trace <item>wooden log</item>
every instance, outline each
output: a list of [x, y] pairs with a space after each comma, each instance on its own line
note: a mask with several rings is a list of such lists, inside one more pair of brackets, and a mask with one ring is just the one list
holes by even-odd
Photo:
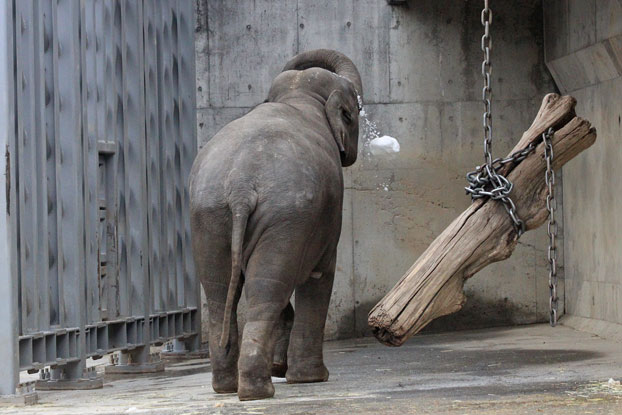
[[[458, 311], [467, 300], [463, 292], [464, 282], [488, 264], [502, 260], [510, 256], [516, 245], [518, 238], [510, 218], [501, 203], [487, 198], [475, 201], [440, 234], [399, 281], [369, 313], [368, 322], [378, 340], [386, 345], [399, 346], [436, 318]], [[539, 142], [534, 152], [517, 164], [507, 164], [498, 170], [515, 184], [510, 196], [517, 206], [517, 213], [525, 223], [526, 231], [540, 226], [547, 218], [546, 199], [544, 147], [540, 136], [552, 126], [556, 131], [552, 139], [554, 151], [553, 169], [558, 169], [581, 152], [593, 144], [597, 135], [589, 122], [575, 116], [574, 108], [577, 101], [573, 97], [548, 94], [544, 99], [541, 107], [534, 121], [510, 154], [526, 147], [533, 142]]]

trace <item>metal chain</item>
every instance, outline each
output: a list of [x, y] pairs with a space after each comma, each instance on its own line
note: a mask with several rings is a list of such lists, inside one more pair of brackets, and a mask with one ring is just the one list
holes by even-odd
[[492, 129], [491, 106], [492, 91], [491, 86], [491, 78], [490, 74], [492, 67], [490, 56], [491, 44], [490, 28], [492, 21], [492, 13], [489, 7], [489, 0], [484, 0], [485, 5], [481, 15], [481, 22], [484, 27], [484, 34], [481, 39], [481, 49], [484, 54], [484, 59], [482, 63], [481, 73], [484, 79], [484, 86], [482, 90], [482, 97], [485, 107], [483, 116], [484, 138], [484, 155], [487, 173], [490, 177], [493, 170], [492, 161]]
[[[492, 23], [492, 13], [489, 7], [489, 0], [484, 0], [484, 8], [481, 14], [481, 22], [484, 27], [484, 34], [481, 39], [481, 48], [484, 54], [484, 59], [482, 63], [482, 75], [484, 79], [484, 86], [482, 90], [482, 97], [485, 107], [483, 115], [484, 141], [484, 165], [476, 167], [474, 171], [467, 173], [466, 178], [469, 184], [465, 189], [473, 200], [485, 197], [501, 201], [512, 221], [519, 238], [525, 231], [524, 222], [517, 216], [515, 204], [509, 196], [514, 186], [507, 178], [497, 172], [498, 168], [508, 163], [518, 163], [530, 154], [536, 148], [536, 143], [532, 142], [524, 149], [516, 152], [505, 158], [492, 159], [492, 127], [491, 106], [492, 92], [490, 75], [492, 67], [490, 56], [491, 44], [490, 27]], [[557, 206], [554, 191], [555, 181], [554, 172], [552, 167], [553, 157], [552, 137], [555, 132], [550, 128], [541, 135], [544, 143], [546, 166], [545, 181], [547, 188], [546, 206], [549, 216], [547, 230], [549, 238], [548, 256], [549, 266], [550, 316], [550, 326], [555, 326], [557, 322], [558, 299], [557, 292], [557, 251], [556, 240], [558, 227], [555, 216]]]
[[547, 132], [542, 135], [544, 146], [544, 151], [546, 163], [545, 181], [547, 188], [546, 207], [549, 215], [547, 227], [547, 231], [549, 238], [548, 254], [549, 270], [550, 313], [550, 323], [553, 327], [557, 324], [558, 312], [557, 277], [557, 251], [556, 240], [558, 228], [555, 216], [557, 205], [554, 192], [555, 188], [555, 177], [552, 165], [554, 156], [552, 143], [553, 129], [549, 128]]
[[501, 201], [512, 220], [519, 237], [524, 231], [524, 223], [516, 213], [516, 207], [509, 195], [513, 187], [511, 182], [497, 171], [497, 166], [512, 161], [521, 161], [532, 149], [526, 148], [527, 153], [520, 152], [505, 159], [492, 159], [492, 130], [491, 103], [492, 96], [491, 77], [492, 64], [490, 59], [491, 43], [490, 27], [492, 23], [492, 13], [489, 7], [489, 0], [484, 0], [485, 5], [481, 15], [481, 22], [484, 27], [484, 34], [481, 39], [481, 49], [484, 54], [484, 59], [482, 63], [482, 75], [484, 79], [484, 86], [482, 90], [482, 97], [485, 107], [483, 118], [484, 140], [484, 153], [485, 165], [477, 166], [475, 171], [467, 174], [467, 180], [470, 185], [464, 189], [470, 194], [473, 200], [483, 197], [487, 197]]

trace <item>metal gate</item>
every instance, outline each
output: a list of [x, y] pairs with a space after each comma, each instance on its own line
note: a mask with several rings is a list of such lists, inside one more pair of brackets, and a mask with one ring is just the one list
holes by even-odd
[[0, 375], [0, 394], [14, 394], [21, 370], [37, 370], [51, 365], [53, 378], [70, 380], [84, 377], [85, 359], [120, 350], [130, 352], [134, 362], [147, 362], [150, 345], [178, 338], [192, 348], [198, 348], [200, 321], [200, 287], [195, 277], [190, 245], [187, 179], [196, 151], [194, 41], [194, 1], [182, 0], [0, 0], [0, 146], [2, 150], [0, 194], [0, 366], [9, 368]]

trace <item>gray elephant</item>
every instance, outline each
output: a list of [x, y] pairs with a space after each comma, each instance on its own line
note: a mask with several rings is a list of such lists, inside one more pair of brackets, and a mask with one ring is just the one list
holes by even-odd
[[[341, 229], [343, 190], [342, 166], [350, 166], [356, 161], [358, 144], [358, 122], [362, 92], [360, 75], [352, 61], [339, 52], [321, 49], [302, 53], [291, 59], [273, 82], [267, 100], [242, 117], [226, 125], [199, 151], [190, 175], [190, 197], [193, 252], [197, 271], [207, 297], [209, 317], [209, 343], [213, 373], [212, 388], [219, 393], [237, 392], [240, 400], [262, 399], [275, 395], [270, 375], [283, 376], [291, 383], [327, 381], [328, 371], [323, 362], [323, 335], [336, 264], [336, 251]], [[247, 320], [239, 343], [236, 310], [244, 283], [247, 303]], [[289, 300], [295, 289], [295, 314]]]

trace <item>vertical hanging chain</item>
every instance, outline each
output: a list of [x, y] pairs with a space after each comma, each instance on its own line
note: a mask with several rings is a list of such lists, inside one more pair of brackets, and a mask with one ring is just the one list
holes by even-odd
[[490, 75], [492, 67], [490, 56], [491, 44], [490, 27], [492, 23], [492, 13], [489, 7], [489, 0], [484, 0], [485, 5], [481, 15], [481, 22], [484, 27], [484, 34], [481, 39], [481, 49], [484, 54], [484, 59], [482, 63], [481, 73], [484, 79], [484, 86], [482, 90], [482, 97], [485, 107], [483, 115], [484, 141], [484, 155], [486, 172], [490, 178], [494, 169], [492, 155], [492, 127], [491, 106], [492, 92]]
[[546, 163], [545, 181], [547, 188], [546, 207], [549, 215], [547, 227], [547, 232], [549, 237], [548, 256], [549, 267], [550, 319], [550, 324], [553, 328], [557, 324], [558, 312], [557, 277], [557, 249], [556, 240], [558, 228], [555, 216], [557, 205], [555, 197], [555, 177], [552, 165], [554, 156], [552, 143], [553, 129], [549, 128], [542, 136], [544, 144], [544, 151]]
[[[511, 162], [515, 163], [519, 162], [529, 155], [536, 147], [536, 142], [532, 143], [524, 149], [516, 152], [505, 158], [492, 159], [492, 141], [493, 135], [491, 109], [492, 92], [491, 83], [491, 40], [490, 29], [492, 22], [492, 14], [489, 4], [489, 0], [484, 0], [484, 7], [481, 13], [481, 22], [484, 28], [484, 34], [481, 39], [481, 49], [484, 55], [481, 70], [484, 81], [484, 86], [482, 90], [482, 99], [485, 106], [483, 117], [484, 141], [484, 165], [476, 167], [474, 171], [467, 173], [466, 177], [469, 184], [465, 189], [471, 196], [472, 200], [485, 197], [501, 201], [510, 217], [519, 238], [525, 231], [525, 223], [517, 216], [515, 204], [509, 196], [513, 185], [507, 178], [497, 172], [497, 167]], [[545, 181], [547, 188], [546, 206], [549, 216], [547, 228], [549, 238], [548, 255], [549, 268], [550, 316], [550, 323], [553, 327], [557, 324], [558, 312], [557, 275], [557, 251], [556, 240], [558, 227], [555, 216], [557, 206], [554, 192], [555, 180], [552, 164], [553, 160], [553, 149], [552, 140], [554, 132], [552, 128], [541, 135], [544, 145], [546, 165]]]
[[489, 0], [484, 0], [484, 8], [481, 14], [481, 22], [484, 28], [484, 33], [481, 39], [481, 49], [484, 55], [481, 70], [484, 81], [484, 86], [482, 90], [482, 100], [485, 107], [483, 115], [484, 145], [484, 156], [485, 162], [483, 166], [477, 166], [475, 171], [467, 173], [466, 178], [470, 185], [464, 189], [471, 195], [473, 200], [484, 197], [488, 197], [502, 202], [513, 223], [519, 238], [525, 230], [523, 221], [517, 216], [515, 204], [509, 196], [513, 185], [507, 178], [497, 172], [496, 165], [514, 161], [522, 160], [532, 148], [528, 147], [525, 151], [518, 152], [507, 159], [492, 159], [492, 142], [493, 136], [491, 106], [492, 95], [491, 78], [492, 65], [491, 60], [491, 38], [490, 29], [492, 22], [492, 12], [489, 6]]

